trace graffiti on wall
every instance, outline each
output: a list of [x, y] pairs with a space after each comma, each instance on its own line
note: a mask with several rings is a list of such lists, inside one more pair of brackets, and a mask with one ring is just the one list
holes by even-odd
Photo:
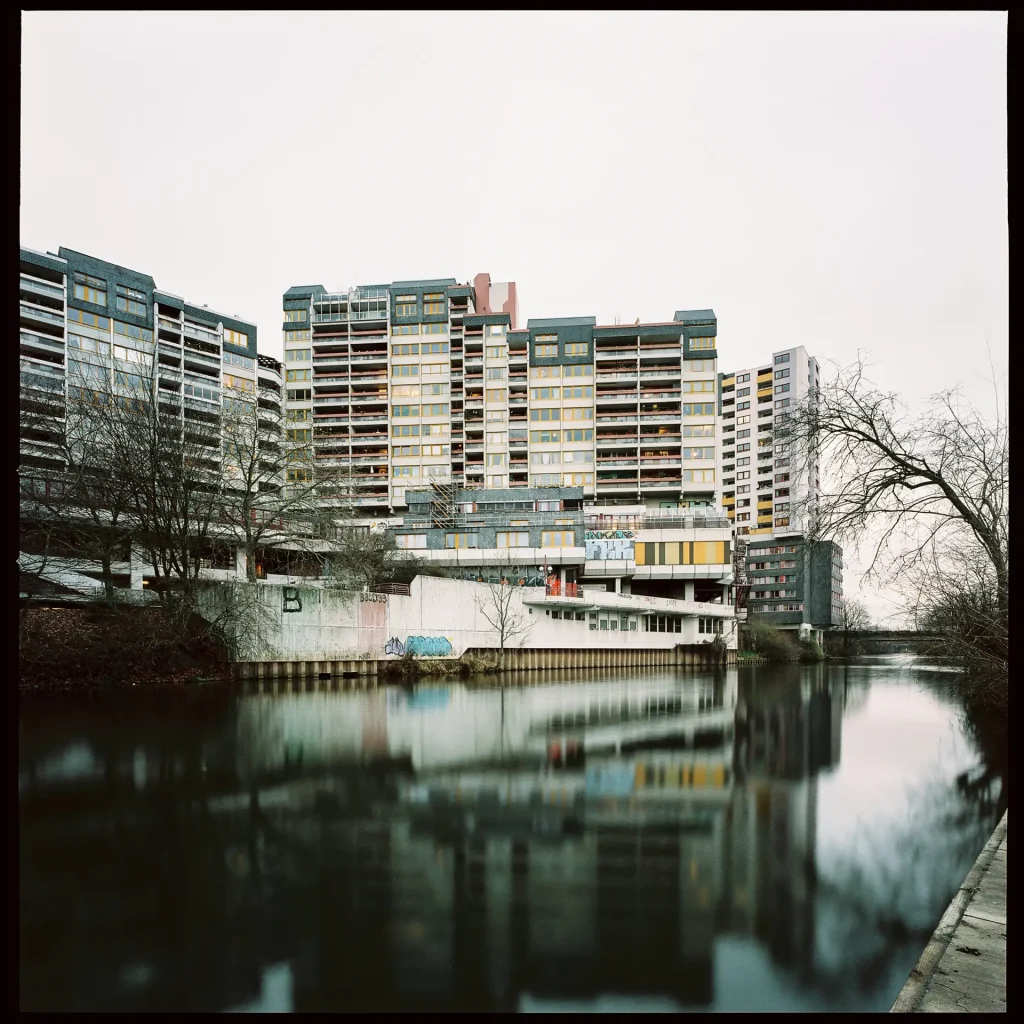
[[636, 530], [587, 530], [584, 537], [586, 558], [597, 560], [634, 560], [634, 543], [636, 536]]
[[303, 607], [299, 589], [291, 587], [284, 587], [282, 593], [283, 605], [282, 609], [283, 613], [294, 613], [301, 612]]
[[397, 637], [390, 638], [384, 646], [385, 655], [403, 656], [407, 653], [418, 656], [449, 656], [454, 651], [450, 642], [446, 637], [433, 637], [411, 636], [404, 643]]

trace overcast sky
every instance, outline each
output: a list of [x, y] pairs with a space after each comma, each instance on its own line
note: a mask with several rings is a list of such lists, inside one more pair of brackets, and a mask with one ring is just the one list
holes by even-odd
[[422, 277], [469, 279], [480, 270], [518, 283], [521, 317], [595, 315], [599, 322], [670, 319], [676, 308], [711, 308], [718, 315], [721, 370], [761, 363], [773, 349], [802, 343], [811, 355], [845, 364], [865, 349], [878, 384], [903, 391], [911, 402], [958, 383], [982, 402], [991, 396], [988, 344], [997, 377], [1005, 376], [1008, 342], [1005, 13], [283, 13], [45, 13], [23, 13], [21, 243], [44, 251], [66, 246], [149, 273], [162, 288], [258, 323], [260, 351], [280, 355], [280, 295], [290, 285], [315, 283], [334, 288]]

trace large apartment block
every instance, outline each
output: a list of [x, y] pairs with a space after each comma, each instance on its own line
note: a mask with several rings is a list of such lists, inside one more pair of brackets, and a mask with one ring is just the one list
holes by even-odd
[[[157, 288], [152, 276], [61, 247], [56, 254], [20, 248], [20, 357], [22, 409], [48, 414], [50, 424], [59, 432], [70, 390], [101, 391], [128, 395], [152, 388], [165, 409], [171, 408], [196, 429], [214, 433], [225, 394], [254, 395], [258, 388], [256, 324], [194, 304]], [[59, 468], [61, 463], [45, 424], [37, 417], [21, 433], [21, 472]], [[266, 389], [280, 388], [280, 367], [276, 360], [259, 356], [259, 374]], [[273, 392], [260, 400], [273, 406]]]
[[[673, 508], [718, 507], [717, 321], [712, 310], [682, 311], [665, 323], [598, 325], [594, 316], [531, 320], [519, 328], [515, 284], [496, 284], [479, 274], [470, 285], [448, 278], [397, 282], [330, 292], [320, 285], [291, 287], [283, 295], [287, 442], [314, 444], [314, 464], [325, 476], [336, 473], [338, 499], [384, 513], [407, 508], [406, 491], [435, 483], [473, 489], [581, 487], [587, 503]], [[293, 475], [311, 472], [299, 465]]]
[[775, 426], [819, 383], [818, 363], [802, 346], [773, 353], [770, 360], [759, 366], [721, 375], [719, 392], [722, 432], [722, 501], [729, 518], [735, 522], [737, 537], [766, 535], [782, 537], [806, 532], [819, 488], [818, 463], [805, 464], [805, 460], [772, 438]]

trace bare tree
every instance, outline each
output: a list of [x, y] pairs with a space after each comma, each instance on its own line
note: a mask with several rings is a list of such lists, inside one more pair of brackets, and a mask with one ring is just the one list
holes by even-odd
[[962, 574], [967, 571], [974, 596], [971, 620], [977, 626], [976, 613], [987, 605], [1000, 624], [994, 632], [1004, 634], [1008, 607], [1008, 428], [998, 395], [993, 416], [986, 416], [951, 390], [934, 396], [924, 414], [911, 416], [897, 395], [880, 391], [867, 378], [860, 359], [810, 395], [776, 431], [776, 440], [803, 449], [808, 459], [819, 455], [829, 469], [814, 517], [814, 533], [856, 543], [869, 531], [877, 531], [866, 576], [884, 582], [913, 581], [919, 598], [913, 602], [920, 620], [967, 580]]
[[284, 543], [309, 555], [319, 548], [317, 541], [331, 537], [338, 519], [348, 516], [349, 509], [327, 509], [320, 497], [328, 490], [336, 474], [315, 466], [313, 445], [310, 439], [283, 441], [278, 414], [268, 395], [239, 393], [225, 399], [222, 425], [224, 477], [219, 496], [219, 520], [233, 539], [245, 551], [247, 579], [256, 581], [257, 552], [261, 547]]
[[526, 578], [522, 567], [514, 563], [507, 555], [498, 566], [499, 581], [485, 583], [486, 592], [476, 597], [476, 604], [484, 618], [498, 634], [499, 644], [499, 670], [505, 670], [506, 648], [519, 637], [521, 646], [532, 627], [522, 609], [520, 587], [524, 586]]
[[841, 598], [839, 608], [839, 620], [838, 627], [827, 634], [827, 644], [835, 653], [844, 658], [852, 656], [856, 652], [858, 645], [855, 634], [869, 627], [870, 617], [863, 603], [851, 598]]

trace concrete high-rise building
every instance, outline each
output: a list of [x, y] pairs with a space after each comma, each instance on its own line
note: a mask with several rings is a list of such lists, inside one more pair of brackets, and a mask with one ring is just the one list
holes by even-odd
[[816, 461], [806, 462], [801, 453], [791, 452], [787, 443], [777, 443], [773, 437], [774, 428], [820, 383], [818, 362], [802, 346], [774, 352], [770, 360], [759, 366], [720, 375], [719, 398], [722, 427], [722, 499], [729, 518], [735, 522], [737, 537], [764, 535], [781, 537], [806, 533], [814, 512], [819, 486], [819, 469]]
[[298, 443], [312, 438], [317, 468], [338, 473], [338, 500], [383, 513], [405, 509], [407, 490], [434, 484], [463, 488], [583, 487], [585, 502], [651, 508], [718, 508], [717, 321], [712, 310], [680, 311], [667, 323], [598, 325], [594, 317], [535, 319], [518, 328], [518, 298], [514, 284], [496, 284], [479, 274], [470, 285], [449, 278], [396, 282], [329, 293], [322, 285], [292, 287], [283, 294], [286, 440]]

